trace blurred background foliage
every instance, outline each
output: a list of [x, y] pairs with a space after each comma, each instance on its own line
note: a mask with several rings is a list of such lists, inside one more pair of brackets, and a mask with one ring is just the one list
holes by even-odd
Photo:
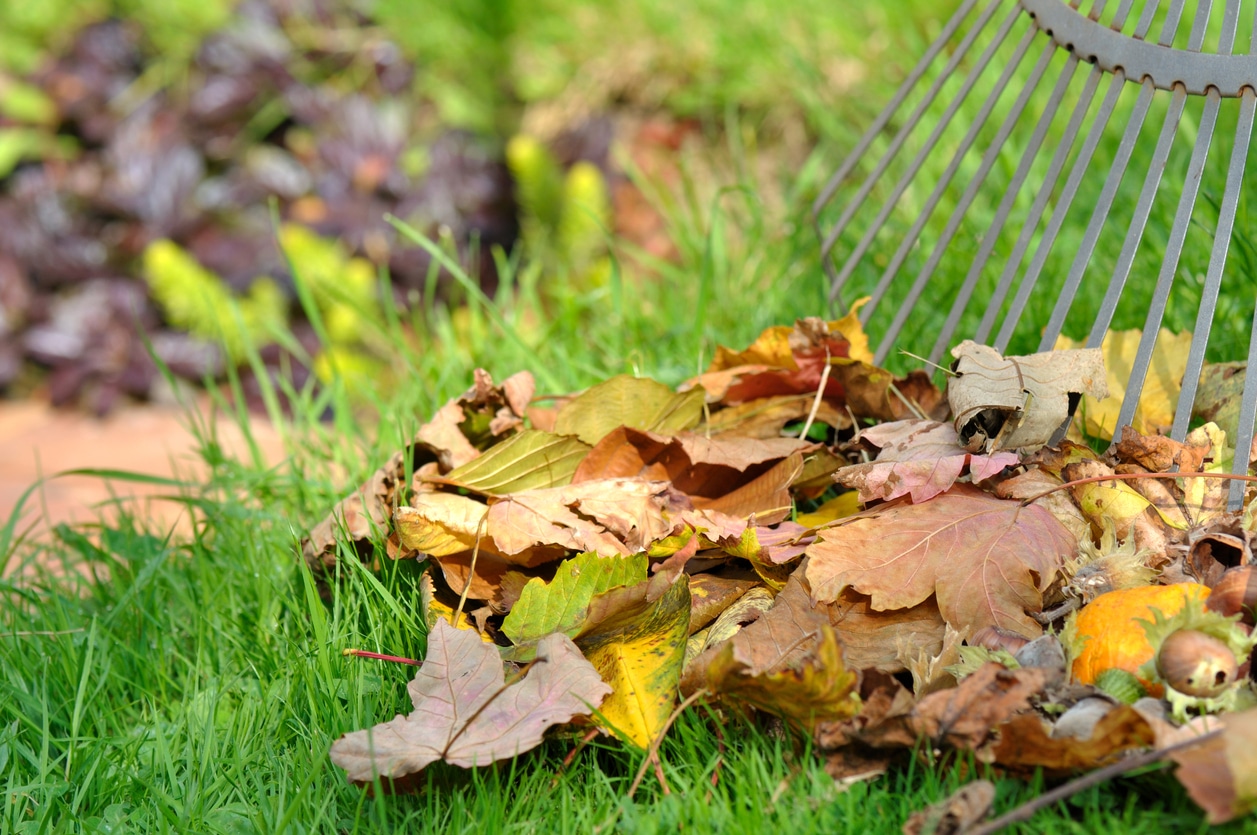
[[[786, 9], [753, 0], [591, 2], [587, 0], [420, 2], [397, 0], [50, 0], [0, 4], [0, 390], [16, 397], [45, 391], [53, 401], [104, 413], [124, 399], [162, 397], [170, 376], [209, 383], [239, 369], [244, 393], [256, 406], [278, 377], [297, 390], [352, 370], [359, 379], [387, 379], [396, 348], [372, 334], [387, 309], [412, 311], [405, 330], [415, 344], [431, 346], [438, 320], [451, 322], [449, 337], [476, 345], [465, 304], [531, 298], [512, 326], [525, 346], [608, 306], [621, 281], [680, 282], [679, 323], [668, 318], [663, 297], [638, 296], [642, 330], [653, 316], [671, 339], [656, 344], [689, 355], [663, 361], [662, 376], [680, 378], [697, 363], [710, 335], [817, 311], [824, 301], [806, 209], [819, 181], [906, 68], [898, 61], [932, 36], [946, 10], [920, 0], [895, 5], [799, 1]], [[752, 293], [804, 279], [809, 287], [747, 315], [710, 306], [713, 282]]]

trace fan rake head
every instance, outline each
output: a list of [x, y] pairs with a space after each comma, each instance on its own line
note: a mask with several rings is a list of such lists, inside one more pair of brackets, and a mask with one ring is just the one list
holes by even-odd
[[[823, 190], [814, 207], [835, 306], [867, 294], [873, 299], [860, 311], [883, 363], [895, 347], [913, 351], [936, 363], [962, 338], [972, 338], [1009, 354], [1051, 349], [1063, 333], [1098, 348], [1110, 328], [1143, 329], [1114, 434], [1132, 421], [1162, 327], [1193, 334], [1170, 436], [1186, 436], [1205, 358], [1257, 362], [1257, 189], [1246, 186], [1257, 99], [1257, 17], [1249, 0], [964, 0], [884, 110]], [[1238, 426], [1227, 427], [1239, 451], [1250, 449], [1257, 410], [1256, 373], [1246, 376]], [[1235, 472], [1246, 472], [1248, 454], [1235, 455]], [[1231, 504], [1239, 503], [1243, 486], [1236, 481]]]

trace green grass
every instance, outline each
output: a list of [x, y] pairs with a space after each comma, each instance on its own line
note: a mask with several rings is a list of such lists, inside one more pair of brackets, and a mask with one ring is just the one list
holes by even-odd
[[[173, 537], [126, 516], [114, 525], [59, 531], [52, 541], [14, 543], [0, 520], [0, 546], [9, 569], [0, 586], [0, 832], [303, 832], [598, 831], [897, 832], [907, 815], [955, 789], [979, 768], [968, 762], [904, 766], [873, 782], [837, 786], [806, 746], [738, 718], [695, 709], [681, 718], [661, 750], [670, 794], [649, 777], [632, 800], [626, 796], [642, 755], [614, 742], [596, 741], [563, 765], [575, 742], [559, 738], [511, 763], [472, 772], [432, 766], [414, 795], [376, 798], [348, 785], [326, 756], [332, 739], [406, 710], [407, 668], [342, 657], [347, 646], [416, 657], [424, 652], [424, 629], [417, 610], [419, 565], [387, 563], [377, 576], [347, 558], [330, 604], [321, 600], [296, 551], [299, 538], [351, 486], [369, 474], [481, 366], [499, 378], [529, 368], [543, 393], [566, 393], [626, 370], [677, 383], [704, 367], [718, 343], [741, 347], [764, 327], [825, 312], [825, 286], [807, 210], [821, 183], [889, 90], [890, 78], [870, 81], [854, 95], [837, 96], [798, 44], [763, 46], [753, 18], [721, 35], [714, 66], [731, 67], [737, 57], [778, 49], [769, 65], [794, 67], [784, 80], [751, 65], [724, 84], [715, 70], [675, 71], [673, 109], [698, 115], [709, 143], [685, 158], [680, 187], [645, 184], [666, 216], [681, 259], [644, 275], [623, 245], [614, 246], [620, 268], [603, 287], [580, 287], [524, 263], [502, 261], [504, 281], [492, 299], [478, 294], [466, 280], [449, 303], [386, 316], [378, 337], [393, 347], [390, 373], [352, 401], [345, 386], [265, 392], [272, 415], [289, 438], [289, 458], [277, 468], [227, 457], [204, 422], [193, 421], [211, 477], [176, 496], [198, 519], [192, 537]], [[1023, 832], [1204, 832], [1203, 817], [1173, 780], [1161, 773], [1117, 780], [1036, 815]], [[858, 59], [919, 51], [937, 26], [916, 2], [913, 23], [890, 25], [877, 4], [850, 4], [850, 16], [810, 2], [783, 28], [797, 38], [816, 20], [814, 36], [832, 55], [831, 41]], [[574, 66], [612, 36], [573, 40], [564, 18], [546, 11], [518, 25], [522, 56], [562, 52]], [[677, 24], [645, 0], [634, 38], [691, 47], [664, 66], [698, 66], [702, 51], [685, 34], [728, 7], [711, 1]], [[798, 157], [782, 151], [782, 119], [801, 113], [817, 145]], [[1042, 784], [1000, 781], [997, 810], [1004, 811], [1038, 794]], [[874, 30], [890, 33], [860, 54], [860, 37]], [[705, 97], [697, 104], [682, 96], [696, 77]], [[958, 281], [964, 272], [951, 269], [939, 281]], [[223, 403], [248, 429], [248, 415]], [[1221, 830], [1252, 831], [1251, 820]], [[280, 397], [294, 405], [285, 418]]]

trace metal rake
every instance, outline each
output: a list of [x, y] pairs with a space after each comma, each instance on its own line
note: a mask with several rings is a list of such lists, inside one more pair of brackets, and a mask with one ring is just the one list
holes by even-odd
[[[1207, 348], [1211, 358], [1241, 359], [1244, 351], [1233, 344], [1208, 345], [1215, 320], [1228, 323], [1222, 331], [1248, 333], [1248, 368], [1257, 368], [1257, 252], [1246, 235], [1252, 191], [1244, 186], [1257, 103], [1257, 18], [1251, 1], [1087, 0], [1071, 0], [964, 0], [894, 96], [824, 188], [813, 207], [835, 308], [861, 295], [873, 296], [861, 312], [881, 364], [895, 348], [915, 351], [937, 364], [954, 343], [969, 337], [1009, 354], [1051, 349], [1061, 333], [1085, 335], [1087, 347], [1099, 347], [1109, 327], [1143, 327], [1140, 343], [1114, 435], [1132, 421], [1162, 324], [1184, 325], [1194, 333], [1170, 436], [1181, 441], [1187, 432]], [[1257, 371], [1245, 377], [1235, 449], [1250, 449], [1257, 412]], [[1244, 484], [1233, 481], [1231, 505], [1239, 505]], [[1247, 472], [1247, 455], [1238, 453], [1233, 471]], [[1243, 257], [1227, 258], [1234, 238]]]

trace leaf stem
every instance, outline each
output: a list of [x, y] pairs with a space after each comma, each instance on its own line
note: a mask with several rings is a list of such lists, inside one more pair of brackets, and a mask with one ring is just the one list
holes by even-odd
[[417, 660], [405, 657], [382, 654], [354, 648], [347, 648], [342, 651], [342, 655], [348, 657], [357, 657], [368, 658], [415, 666], [421, 666], [422, 662]]

